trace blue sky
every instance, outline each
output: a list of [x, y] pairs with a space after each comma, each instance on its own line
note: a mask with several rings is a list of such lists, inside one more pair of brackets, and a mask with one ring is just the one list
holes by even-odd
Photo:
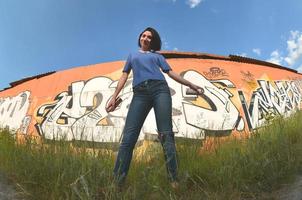
[[0, 88], [8, 87], [9, 83], [23, 78], [51, 71], [57, 71], [79, 66], [125, 59], [129, 52], [137, 49], [137, 36], [146, 26], [152, 26], [158, 30], [163, 40], [163, 50], [170, 50], [196, 52], [224, 55], [234, 54], [277, 63], [281, 65], [302, 71], [302, 0], [296, 0], [161, 0], [46, 0], [0, 0]]

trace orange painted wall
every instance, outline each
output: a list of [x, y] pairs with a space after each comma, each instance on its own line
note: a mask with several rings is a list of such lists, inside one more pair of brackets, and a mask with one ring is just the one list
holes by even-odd
[[[184, 93], [185, 88], [167, 77], [168, 84], [175, 92], [173, 103], [173, 108], [175, 102], [174, 127], [178, 137], [205, 138], [211, 131], [226, 132], [228, 136], [233, 132], [249, 131], [260, 126], [266, 116], [282, 114], [287, 115], [301, 108], [302, 75], [286, 68], [274, 67], [251, 61], [235, 61], [226, 57], [222, 59], [214, 56], [206, 58], [200, 58], [184, 56], [180, 53], [175, 53], [175, 58], [166, 58], [174, 71], [180, 73], [185, 77], [205, 88], [205, 96], [189, 96]], [[73, 68], [55, 73], [36, 79], [30, 80], [0, 92], [0, 123], [2, 127], [13, 125], [20, 128], [18, 133], [37, 136], [46, 134], [48, 139], [55, 138], [94, 140], [101, 142], [116, 142], [120, 137], [124, 119], [126, 115], [126, 105], [122, 106], [116, 115], [110, 116], [103, 113], [104, 107], [97, 108], [101, 105], [100, 101], [108, 102], [108, 96], [102, 94], [114, 92], [114, 86], [110, 89], [110, 83], [115, 84], [121, 73], [125, 61], [118, 61], [105, 63]], [[82, 106], [79, 113], [73, 109], [75, 102], [71, 105], [73, 95], [70, 89], [73, 83], [77, 83], [82, 92], [78, 93], [80, 100], [79, 107], [83, 101], [86, 105], [89, 99], [86, 95], [99, 93], [101, 97], [93, 98], [92, 106]], [[147, 119], [141, 140], [145, 134], [156, 134], [154, 124], [150, 125], [153, 118]], [[121, 93], [125, 98], [123, 104], [129, 104], [131, 97], [131, 85]], [[249, 113], [253, 116], [248, 119], [247, 109], [256, 104], [259, 108]], [[28, 117], [28, 122], [20, 122], [21, 118], [15, 121], [10, 116]], [[19, 94], [26, 91], [30, 93], [27, 99], [24, 95], [18, 98]], [[55, 98], [63, 91], [68, 92], [59, 100]], [[90, 120], [91, 127], [83, 127], [86, 120]], [[26, 113], [19, 113], [19, 107], [25, 108], [27, 106]], [[59, 117], [55, 122], [47, 123], [54, 116]], [[253, 95], [259, 104], [250, 103]], [[242, 95], [246, 101], [246, 110], [243, 104]], [[274, 88], [275, 93], [264, 93]], [[61, 111], [56, 107], [62, 102]], [[279, 87], [274, 82], [281, 81]], [[84, 93], [85, 87], [92, 83]], [[238, 119], [236, 119], [236, 108], [238, 112]], [[255, 122], [258, 115], [259, 123]], [[90, 136], [81, 137], [86, 133]], [[73, 113], [68, 117], [67, 112]], [[53, 106], [44, 106], [51, 103]], [[223, 116], [225, 120], [219, 121]], [[283, 111], [278, 114], [278, 109]], [[218, 122], [214, 122], [217, 116]], [[64, 134], [70, 135], [64, 138]], [[107, 85], [102, 85], [104, 81]], [[40, 129], [36, 127], [40, 124]], [[24, 104], [25, 100], [29, 103]], [[263, 84], [261, 88], [260, 81]], [[284, 87], [283, 91], [280, 86]], [[55, 124], [53, 128], [51, 124]], [[16, 105], [13, 111], [14, 104]]]

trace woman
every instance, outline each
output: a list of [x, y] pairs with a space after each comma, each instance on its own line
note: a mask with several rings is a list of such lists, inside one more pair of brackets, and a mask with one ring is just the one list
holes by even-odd
[[160, 141], [163, 147], [166, 163], [168, 175], [171, 182], [172, 187], [177, 186], [177, 167], [176, 151], [174, 139], [174, 134], [172, 131], [172, 104], [170, 91], [164, 76], [162, 72], [167, 73], [169, 77], [180, 83], [185, 85], [198, 92], [203, 89], [184, 79], [179, 75], [173, 72], [171, 68], [162, 55], [155, 52], [161, 50], [161, 40], [159, 34], [155, 29], [148, 27], [139, 36], [138, 41], [139, 51], [130, 54], [123, 69], [123, 73], [118, 82], [118, 85], [113, 95], [106, 108], [108, 113], [114, 110], [117, 98], [126, 81], [131, 70], [133, 71], [133, 91], [134, 95], [129, 108], [123, 133], [123, 137], [119, 149], [114, 169], [114, 175], [120, 186], [122, 185], [127, 175], [132, 157], [134, 147], [136, 143], [143, 124], [151, 108], [154, 108], [158, 132]]

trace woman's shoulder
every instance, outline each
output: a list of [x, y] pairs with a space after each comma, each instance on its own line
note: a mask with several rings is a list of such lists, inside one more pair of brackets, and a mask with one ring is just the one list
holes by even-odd
[[139, 56], [140, 55], [139, 51], [132, 51], [130, 52], [129, 52], [128, 56], [133, 57]]
[[152, 51], [153, 54], [159, 57], [163, 57], [163, 55], [159, 52], [161, 51]]
[[153, 54], [154, 55], [161, 60], [165, 59], [163, 55], [158, 51], [154, 51], [152, 52]]

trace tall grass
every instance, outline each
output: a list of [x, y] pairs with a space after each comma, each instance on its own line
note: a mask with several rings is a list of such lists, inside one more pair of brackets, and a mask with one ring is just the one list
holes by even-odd
[[28, 199], [52, 199], [57, 200], [64, 199], [262, 199], [262, 194], [271, 192], [297, 173], [302, 172], [302, 113], [299, 112], [286, 119], [281, 117], [273, 120], [272, 124], [258, 130], [251, 134], [250, 138], [245, 140], [233, 138], [227, 139], [222, 143], [218, 143], [212, 151], [200, 151], [201, 146], [199, 142], [177, 140], [177, 145], [179, 164], [179, 171], [180, 187], [176, 190], [170, 187], [166, 174], [166, 170], [161, 147], [159, 143], [151, 143], [145, 142], [146, 150], [142, 153], [143, 148], [139, 147], [135, 154], [137, 158], [133, 160], [125, 187], [121, 190], [114, 185], [112, 174], [115, 155], [113, 151], [96, 148], [89, 148], [84, 141], [79, 147], [71, 142], [57, 141], [40, 144], [35, 144], [34, 140], [27, 139], [25, 144], [18, 144], [8, 131], [3, 130], [0, 135], [0, 170], [6, 172]]

